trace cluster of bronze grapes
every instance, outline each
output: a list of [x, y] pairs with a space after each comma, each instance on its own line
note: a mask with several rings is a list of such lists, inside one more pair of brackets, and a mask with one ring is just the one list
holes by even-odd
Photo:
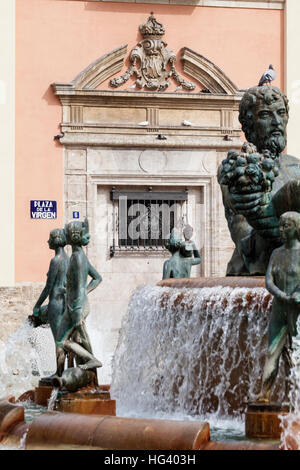
[[272, 186], [275, 179], [279, 172], [275, 155], [272, 155], [269, 150], [265, 150], [259, 153], [254, 145], [247, 143], [243, 145], [241, 152], [234, 150], [230, 150], [226, 159], [222, 161], [219, 176], [219, 183], [226, 185], [231, 193], [242, 194], [240, 193], [249, 194], [255, 192], [268, 192], [272, 190]]

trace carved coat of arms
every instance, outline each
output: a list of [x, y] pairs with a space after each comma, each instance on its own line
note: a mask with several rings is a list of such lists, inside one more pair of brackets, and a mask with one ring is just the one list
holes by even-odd
[[163, 25], [158, 23], [152, 13], [146, 23], [142, 24], [139, 28], [143, 38], [131, 52], [130, 59], [131, 65], [123, 75], [110, 81], [111, 86], [118, 87], [124, 83], [135, 73], [137, 78], [136, 86], [140, 88], [145, 87], [152, 90], [163, 90], [167, 88], [170, 83], [168, 79], [173, 77], [180, 86], [188, 90], [194, 90], [195, 84], [187, 81], [180, 77], [175, 67], [176, 56], [173, 51], [166, 49], [167, 43], [161, 38], [165, 33], [165, 29]]

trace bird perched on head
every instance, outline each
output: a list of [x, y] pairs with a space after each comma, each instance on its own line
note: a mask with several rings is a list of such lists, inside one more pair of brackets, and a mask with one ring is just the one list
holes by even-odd
[[265, 71], [260, 80], [258, 86], [262, 86], [266, 84], [270, 84], [276, 77], [276, 73], [274, 69], [272, 64], [270, 64], [269, 67], [269, 69]]

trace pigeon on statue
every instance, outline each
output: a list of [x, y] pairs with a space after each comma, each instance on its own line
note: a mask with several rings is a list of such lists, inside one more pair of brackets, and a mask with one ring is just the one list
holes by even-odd
[[258, 86], [262, 86], [266, 84], [270, 84], [276, 77], [276, 73], [271, 63], [269, 66], [269, 69], [265, 71], [260, 80]]

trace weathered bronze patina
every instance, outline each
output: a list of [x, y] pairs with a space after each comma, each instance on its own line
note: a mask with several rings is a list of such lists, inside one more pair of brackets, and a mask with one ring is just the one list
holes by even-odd
[[[69, 265], [69, 258], [63, 249], [66, 244], [66, 237], [64, 229], [55, 229], [50, 232], [48, 243], [50, 249], [55, 250], [55, 254], [50, 263], [46, 284], [33, 309], [33, 315], [28, 317], [35, 327], [39, 326], [43, 324], [49, 323], [55, 340], [57, 333], [66, 305], [65, 298], [67, 273]], [[56, 346], [57, 369], [55, 375], [61, 376], [64, 369], [65, 359], [66, 354], [63, 348]], [[53, 376], [41, 379], [41, 383], [50, 385]], [[50, 302], [44, 306], [42, 305], [48, 297]]]
[[234, 151], [229, 152], [227, 159], [222, 162], [218, 172], [218, 178], [222, 191], [225, 213], [232, 239], [235, 244], [235, 250], [227, 268], [227, 276], [234, 276], [265, 275], [272, 251], [281, 245], [279, 233], [279, 218], [284, 212], [291, 211], [300, 212], [300, 175], [299, 160], [289, 155], [281, 154], [286, 145], [286, 128], [288, 120], [289, 110], [287, 97], [277, 88], [268, 85], [249, 89], [244, 95], [240, 105], [239, 118], [248, 143], [243, 146], [242, 152]]
[[193, 265], [197, 265], [201, 263], [201, 256], [195, 245], [191, 240], [193, 230], [191, 226], [188, 225], [184, 228], [183, 233], [185, 239], [183, 242], [181, 233], [177, 229], [173, 229], [171, 233], [170, 238], [166, 244], [166, 248], [172, 253], [172, 257], [164, 263], [163, 272], [163, 279], [176, 278], [189, 278], [191, 273], [191, 268]]
[[93, 372], [88, 370], [84, 370], [78, 367], [71, 367], [64, 371], [61, 377], [57, 376], [53, 378], [52, 383], [55, 388], [64, 388], [71, 392], [76, 392], [80, 388], [84, 387], [94, 381]]
[[[65, 372], [69, 378], [67, 382], [72, 382], [71, 387], [73, 391], [90, 381], [97, 382], [95, 369], [102, 366], [101, 362], [94, 357], [86, 328], [85, 321], [89, 311], [87, 295], [98, 286], [102, 279], [100, 275], [90, 263], [85, 254], [82, 247], [87, 245], [90, 239], [88, 222], [86, 218], [84, 222], [74, 221], [68, 223], [64, 229], [58, 229], [51, 231], [48, 244], [51, 249], [55, 249], [55, 255], [50, 264], [46, 285], [34, 307], [33, 314], [29, 318], [36, 327], [49, 322], [54, 337], [57, 354], [57, 369], [55, 375], [40, 380], [40, 385], [46, 385], [53, 386], [53, 379], [62, 388], [67, 380], [59, 380], [63, 375], [66, 359], [68, 355], [68, 368]], [[72, 247], [72, 254], [70, 259], [66, 254], [63, 247], [69, 243]], [[41, 305], [49, 295], [49, 304], [45, 306]], [[84, 374], [83, 371], [94, 371], [90, 374]], [[88, 275], [92, 278], [87, 286]], [[74, 360], [78, 368], [73, 368]]]
[[[89, 308], [87, 295], [98, 286], [102, 279], [100, 275], [87, 259], [82, 247], [89, 243], [90, 237], [87, 218], [84, 222], [77, 221], [73, 221], [67, 224], [65, 228], [67, 243], [71, 245], [72, 251], [69, 267], [67, 274], [66, 295], [66, 308], [60, 322], [55, 339], [57, 346], [74, 355], [77, 365], [84, 370], [91, 370], [102, 366], [101, 362], [93, 356], [90, 341], [86, 329], [85, 320], [89, 312]], [[93, 279], [87, 284], [88, 275]]]
[[[274, 296], [270, 321], [269, 326], [268, 338], [269, 346], [265, 363], [263, 376], [262, 391], [258, 401], [269, 402], [271, 390], [276, 378], [278, 371], [280, 357], [283, 357], [285, 365], [287, 380], [292, 363], [290, 353], [292, 346], [292, 337], [297, 334], [297, 321], [300, 311], [300, 214], [295, 212], [287, 212], [280, 217], [279, 226], [280, 234], [284, 245], [274, 250], [270, 260], [266, 276], [266, 286], [270, 293]], [[288, 390], [287, 386], [286, 395]]]

